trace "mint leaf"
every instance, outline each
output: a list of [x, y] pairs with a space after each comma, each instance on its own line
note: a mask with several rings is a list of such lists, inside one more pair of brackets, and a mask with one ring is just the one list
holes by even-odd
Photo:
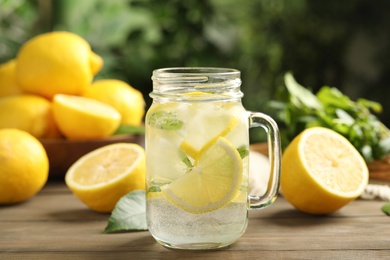
[[182, 162], [189, 168], [192, 168], [193, 166], [191, 162], [187, 156], [185, 156], [182, 158]]
[[164, 130], [178, 130], [182, 127], [184, 123], [179, 119], [178, 119], [176, 114], [172, 112], [168, 111], [155, 111], [149, 116], [148, 120], [148, 124], [156, 128]]
[[121, 231], [142, 230], [147, 230], [146, 217], [146, 196], [145, 191], [141, 190], [137, 190], [132, 192], [131, 192], [121, 198], [117, 203], [115, 207], [110, 216], [108, 224], [105, 229], [103, 233], [109, 233]]
[[154, 185], [155, 186], [151, 186], [148, 190], [148, 192], [160, 192], [161, 190], [160, 186]]
[[390, 203], [385, 204], [382, 208], [382, 211], [389, 216], [390, 216]]
[[313, 109], [322, 109], [322, 105], [314, 94], [310, 91], [298, 83], [295, 79], [291, 73], [286, 73], [284, 78], [285, 84], [293, 99], [293, 103], [294, 103], [298, 106], [304, 106]]
[[115, 131], [113, 135], [128, 134], [144, 134], [145, 132], [145, 128], [142, 126], [123, 125], [120, 125], [116, 131]]
[[237, 148], [238, 153], [240, 154], [240, 158], [243, 159], [247, 156], [249, 155], [249, 150], [244, 146], [240, 146], [242, 147]]

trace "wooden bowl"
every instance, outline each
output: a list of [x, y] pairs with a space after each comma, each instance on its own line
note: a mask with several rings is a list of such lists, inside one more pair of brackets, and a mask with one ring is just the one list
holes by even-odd
[[49, 174], [49, 178], [63, 178], [71, 165], [82, 156], [86, 154], [91, 151], [103, 146], [115, 143], [123, 142], [130, 143], [136, 143], [144, 147], [144, 135], [116, 135], [111, 137], [102, 139], [90, 140], [77, 140], [55, 139], [42, 139], [40, 140], [44, 147], [47, 153], [49, 160], [50, 167]]

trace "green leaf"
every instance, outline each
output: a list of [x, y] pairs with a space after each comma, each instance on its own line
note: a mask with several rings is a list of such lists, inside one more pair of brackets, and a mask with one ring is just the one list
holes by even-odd
[[110, 216], [108, 224], [105, 229], [103, 233], [109, 233], [121, 231], [142, 230], [147, 230], [146, 217], [146, 196], [145, 191], [141, 190], [137, 190], [132, 192], [131, 192], [121, 198], [117, 203], [115, 207]]
[[321, 109], [322, 107], [321, 103], [320, 103], [315, 95], [307, 89], [297, 83], [295, 79], [291, 73], [286, 73], [284, 80], [285, 80], [285, 84], [288, 90], [291, 95], [291, 99], [292, 98], [297, 100], [294, 102], [298, 102], [303, 105], [309, 108], [316, 109]]
[[135, 134], [133, 135], [139, 134], [143, 134], [145, 133], [145, 129], [144, 126], [140, 126], [124, 125], [120, 125], [116, 131], [115, 131], [113, 135], [128, 134]]
[[316, 95], [324, 107], [331, 108], [340, 108], [345, 110], [350, 108], [353, 107], [353, 103], [348, 96], [345, 95], [337, 89], [326, 86], [324, 86], [318, 91], [317, 95]]
[[242, 147], [237, 148], [237, 150], [240, 155], [241, 159], [242, 159], [248, 156], [249, 154], [249, 150], [244, 146], [240, 146]]
[[148, 192], [160, 192], [161, 190], [160, 186], [156, 185], [151, 186], [148, 190]]
[[192, 168], [193, 166], [191, 162], [187, 156], [185, 156], [182, 158], [182, 162], [189, 168]]
[[182, 127], [184, 123], [179, 119], [178, 119], [176, 114], [172, 112], [168, 111], [155, 111], [149, 116], [148, 120], [148, 124], [156, 128], [164, 130], [178, 130]]
[[381, 207], [383, 208], [381, 208], [383, 212], [389, 216], [390, 216], [390, 203], [386, 203], [386, 204]]
[[[370, 111], [381, 112], [382, 108], [381, 104], [361, 98], [355, 102], [336, 88], [327, 86], [322, 86], [316, 95], [296, 82], [291, 73], [285, 73], [285, 84], [286, 86], [284, 94], [280, 93], [281, 99], [271, 103], [276, 113], [275, 117], [281, 124], [280, 132], [282, 137], [282, 146], [285, 147], [301, 132], [307, 128], [315, 126], [321, 126], [331, 129], [347, 138], [360, 153], [364, 158], [366, 162], [382, 158], [390, 153], [390, 130]], [[289, 99], [283, 98], [287, 95], [289, 95]]]

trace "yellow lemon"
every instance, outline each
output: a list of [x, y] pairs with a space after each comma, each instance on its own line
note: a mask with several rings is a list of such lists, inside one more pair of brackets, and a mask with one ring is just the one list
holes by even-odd
[[16, 61], [17, 60], [13, 59], [5, 63], [1, 64], [0, 65], [0, 97], [12, 95], [17, 95], [23, 93], [22, 89], [20, 87], [17, 83], [15, 72], [16, 65]]
[[86, 88], [82, 95], [82, 96], [92, 98], [100, 101], [110, 105], [116, 109], [120, 113], [122, 117], [121, 124], [128, 125], [133, 125], [137, 126], [141, 125], [142, 121], [145, 111], [145, 102], [142, 93], [125, 82], [123, 81], [112, 79], [103, 80], [95, 81], [91, 86]]
[[22, 94], [24, 95], [9, 96], [0, 98], [0, 129], [5, 128], [16, 128], [27, 132], [38, 138], [55, 138], [60, 136], [56, 125], [53, 118], [52, 109], [52, 103], [44, 98], [36, 95]]
[[239, 154], [235, 147], [224, 137], [219, 137], [213, 144], [207, 145], [200, 151], [196, 159], [193, 167], [189, 172], [161, 188], [163, 196], [173, 204], [182, 209], [190, 213], [199, 214], [219, 209], [226, 205], [237, 196], [241, 184], [243, 169], [243, 165]]
[[49, 163], [47, 155], [42, 145], [35, 137], [24, 131], [9, 128], [11, 129], [0, 129], [0, 204], [9, 204], [21, 202], [26, 200], [33, 196], [40, 191], [47, 181], [49, 168]]
[[89, 44], [81, 37], [75, 34], [68, 32], [51, 32], [36, 36], [25, 43], [21, 48], [17, 56], [16, 73], [16, 78], [18, 83], [24, 91], [40, 95], [50, 99], [57, 93], [72, 94], [80, 94], [92, 81], [94, 75], [102, 68], [103, 64], [102, 58], [93, 52]]
[[[226, 126], [217, 134], [217, 135], [213, 137], [204, 145], [203, 150], [204, 148], [214, 144], [216, 140], [220, 137], [224, 137], [230, 133], [231, 131], [235, 129], [239, 122], [238, 118], [237, 118], [233, 116], [228, 119]], [[189, 141], [185, 140], [183, 140], [179, 147], [181, 151], [182, 151], [187, 155], [194, 159], [198, 157], [199, 152], [195, 147], [191, 145]]]
[[312, 214], [326, 214], [334, 212], [359, 196], [364, 190], [368, 182], [369, 175], [367, 166], [363, 158], [351, 143], [341, 135], [330, 129], [319, 127], [314, 127], [305, 130], [290, 143], [283, 154], [282, 162], [281, 185], [281, 190], [284, 197], [294, 206], [301, 211]]
[[84, 97], [61, 94], [54, 95], [53, 104], [53, 112], [55, 121], [62, 134], [69, 139], [80, 140], [104, 138], [110, 136], [118, 127], [122, 116], [112, 107], [106, 104], [96, 100]]
[[127, 143], [116, 143], [99, 148], [83, 156], [72, 165], [67, 172], [65, 177], [65, 181], [67, 185], [74, 194], [91, 209], [100, 212], [111, 212], [120, 198], [133, 190], [145, 189], [145, 153], [143, 148], [137, 144]]

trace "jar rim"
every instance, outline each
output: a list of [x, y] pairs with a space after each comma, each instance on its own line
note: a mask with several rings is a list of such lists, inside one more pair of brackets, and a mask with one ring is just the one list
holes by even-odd
[[234, 76], [240, 76], [240, 71], [236, 69], [231, 68], [215, 67], [166, 67], [168, 68], [162, 68], [156, 69], [153, 71], [152, 80], [153, 78], [154, 80], [155, 76], [162, 77], [170, 77], [174, 75], [176, 76], [181, 75], [195, 75], [193, 76], [202, 75], [207, 75]]
[[[242, 97], [243, 95], [240, 89], [241, 82], [239, 70], [230, 68], [206, 67], [172, 67], [170, 68], [163, 68], [154, 70], [152, 75], [153, 85], [153, 90], [150, 94], [151, 97], [161, 99], [163, 98], [179, 100], [188, 100], [192, 101], [199, 100], [222, 99], [237, 99]], [[208, 93], [208, 94], [212, 93], [214, 95], [195, 95], [192, 93], [200, 93], [198, 92]]]

